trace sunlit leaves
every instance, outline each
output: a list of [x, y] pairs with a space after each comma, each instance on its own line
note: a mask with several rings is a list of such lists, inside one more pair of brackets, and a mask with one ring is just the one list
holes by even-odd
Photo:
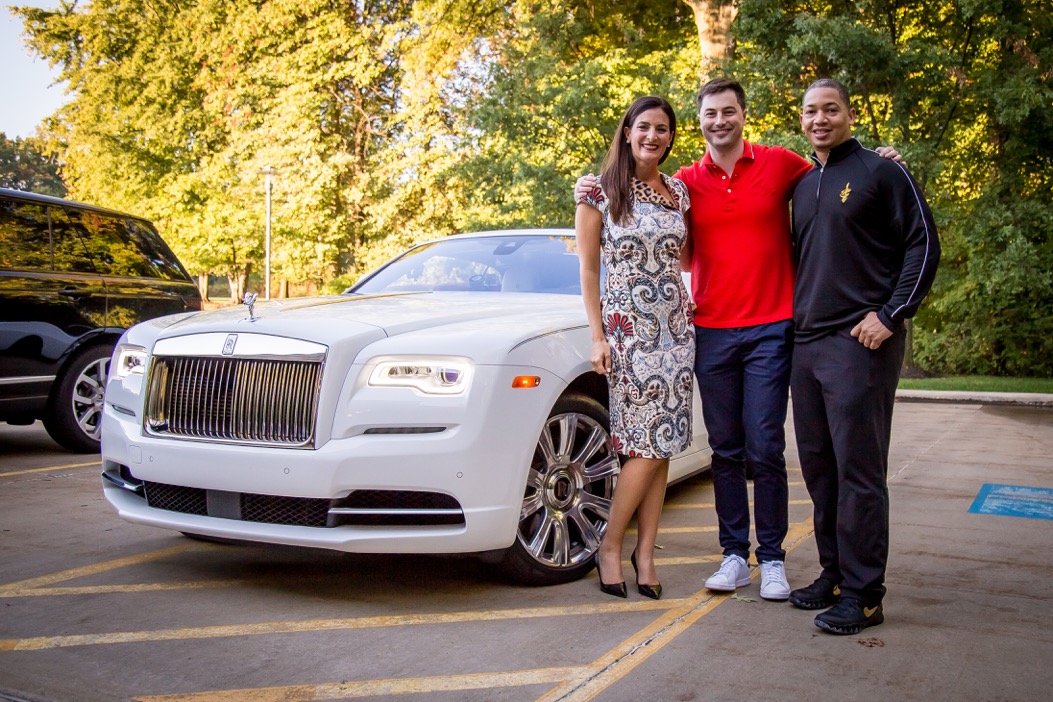
[[[621, 113], [639, 94], [656, 93], [668, 97], [680, 117], [676, 146], [663, 168], [669, 173], [704, 153], [693, 104], [699, 76], [699, 39], [691, 9], [685, 0], [204, 0], [194, 3], [135, 0], [95, 0], [91, 3], [62, 2], [57, 10], [21, 9], [34, 50], [58, 67], [73, 99], [46, 122], [39, 148], [62, 159], [64, 176], [74, 197], [151, 217], [194, 273], [224, 273], [240, 283], [263, 268], [264, 167], [274, 168], [272, 275], [320, 289], [334, 281], [348, 281], [412, 243], [457, 231], [516, 226], [571, 225], [571, 186], [580, 173], [597, 171]], [[861, 116], [856, 132], [866, 145], [893, 144], [903, 153], [935, 211], [946, 255], [933, 293], [919, 315], [915, 338], [919, 357], [934, 370], [1014, 372], [1027, 366], [1053, 373], [1051, 220], [1053, 183], [1053, 11], [1048, 0], [865, 0], [858, 3], [740, 0], [733, 31], [735, 52], [723, 71], [743, 81], [748, 91], [747, 139], [808, 151], [797, 120], [802, 89], [818, 76], [834, 76], [848, 83]]]
[[904, 154], [934, 208], [945, 254], [937, 282], [915, 325], [915, 352], [921, 362], [932, 370], [1004, 373], [1053, 373], [1053, 343], [1048, 326], [1053, 314], [1053, 207], [1049, 194], [1053, 190], [1053, 116], [1053, 55], [1050, 3], [988, 0], [901, 2], [879, 0], [857, 3], [813, 3], [742, 0], [737, 31], [740, 53], [733, 67], [749, 82], [753, 120], [759, 117], [769, 138], [800, 145], [792, 102], [813, 78], [833, 76], [849, 85], [861, 115], [856, 134], [867, 144], [892, 143]]

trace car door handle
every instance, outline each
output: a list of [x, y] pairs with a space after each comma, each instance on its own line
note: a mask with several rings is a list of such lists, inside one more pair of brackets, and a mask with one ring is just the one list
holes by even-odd
[[58, 291], [58, 294], [75, 299], [81, 299], [89, 297], [93, 294], [91, 291], [87, 290], [71, 288], [66, 288]]

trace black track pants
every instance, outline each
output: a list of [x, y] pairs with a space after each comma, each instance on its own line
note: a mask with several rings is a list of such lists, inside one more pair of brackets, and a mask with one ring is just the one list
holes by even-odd
[[889, 545], [889, 504], [887, 484], [888, 454], [894, 398], [904, 354], [904, 331], [899, 329], [876, 350], [867, 349], [845, 330], [794, 347], [791, 376], [791, 396], [796, 439], [804, 479], [814, 505], [815, 533], [823, 577], [840, 584], [844, 594], [872, 605], [880, 603], [885, 593], [884, 584]]

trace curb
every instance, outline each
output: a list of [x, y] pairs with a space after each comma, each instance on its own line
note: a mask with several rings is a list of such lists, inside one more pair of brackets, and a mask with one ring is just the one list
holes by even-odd
[[1031, 393], [983, 392], [957, 391], [919, 390], [896, 390], [896, 401], [919, 402], [937, 402], [970, 403], [994, 405], [1010, 405], [1032, 407], [1053, 407], [1053, 394]]

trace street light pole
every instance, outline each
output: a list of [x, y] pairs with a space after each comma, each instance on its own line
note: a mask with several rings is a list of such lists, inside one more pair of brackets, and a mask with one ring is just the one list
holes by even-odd
[[270, 165], [260, 171], [265, 177], [266, 204], [265, 243], [265, 300], [270, 300], [271, 294], [270, 276], [271, 260], [271, 208], [272, 186], [272, 175], [277, 173]]

